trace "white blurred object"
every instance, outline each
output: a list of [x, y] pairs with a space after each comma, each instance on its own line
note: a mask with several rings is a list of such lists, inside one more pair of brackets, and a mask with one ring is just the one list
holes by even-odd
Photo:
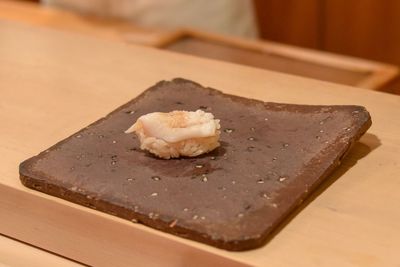
[[69, 9], [83, 13], [92, 14], [100, 16], [115, 17], [128, 20], [138, 25], [153, 27], [170, 29], [182, 27], [190, 27], [202, 30], [224, 34], [256, 38], [258, 34], [252, 0], [84, 0], [42, 0], [43, 4]]

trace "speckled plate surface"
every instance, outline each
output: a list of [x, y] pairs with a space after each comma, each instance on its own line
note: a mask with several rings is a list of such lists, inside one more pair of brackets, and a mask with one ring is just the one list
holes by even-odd
[[[263, 245], [273, 229], [334, 169], [351, 146], [372, 125], [369, 113], [361, 106], [315, 106], [269, 103], [228, 95], [183, 79], [160, 82], [139, 96], [108, 115], [20, 165], [21, 182], [27, 187], [167, 232], [229, 250], [246, 250]], [[168, 160], [158, 159], [139, 149], [138, 139], [133, 135], [123, 133], [142, 115], [157, 111], [166, 112], [174, 110], [196, 110], [200, 108], [212, 113], [222, 122], [221, 147], [208, 154], [195, 158], [185, 158]]]

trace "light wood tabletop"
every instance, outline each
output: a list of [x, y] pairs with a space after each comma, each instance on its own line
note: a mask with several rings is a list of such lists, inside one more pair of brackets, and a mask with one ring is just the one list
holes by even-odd
[[[400, 97], [392, 95], [277, 73], [260, 69], [137, 46], [90, 38], [86, 36], [30, 27], [8, 22], [0, 22], [0, 151], [3, 156], [0, 165], [0, 233], [90, 265], [103, 266], [211, 266], [224, 264], [230, 266], [399, 266], [400, 228], [400, 181], [399, 177], [400, 165]], [[18, 166], [20, 162], [34, 155], [91, 123], [131, 99], [156, 82], [175, 77], [187, 78], [229, 93], [267, 101], [306, 104], [353, 104], [365, 106], [371, 113], [373, 125], [352, 150], [341, 166], [294, 215], [281, 227], [267, 244], [261, 248], [244, 252], [229, 252], [167, 234], [24, 188], [19, 181]]]
[[0, 235], [0, 266], [21, 267], [27, 266], [34, 267], [43, 267], [45, 262], [47, 266], [56, 267], [81, 267], [85, 265], [83, 265], [65, 258], [58, 256], [48, 252], [23, 243], [4, 236]]

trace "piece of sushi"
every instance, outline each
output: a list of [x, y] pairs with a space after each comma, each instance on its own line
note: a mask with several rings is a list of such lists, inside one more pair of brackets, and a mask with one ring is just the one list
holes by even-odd
[[181, 156], [190, 157], [194, 157], [211, 151], [219, 146], [220, 128], [219, 120], [215, 119], [213, 114], [204, 112], [203, 110], [198, 110], [194, 112], [190, 111], [174, 111], [167, 113], [156, 112], [147, 114], [140, 117], [125, 133], [135, 133], [139, 138], [142, 150], [146, 150], [155, 155], [164, 159], [177, 158]]

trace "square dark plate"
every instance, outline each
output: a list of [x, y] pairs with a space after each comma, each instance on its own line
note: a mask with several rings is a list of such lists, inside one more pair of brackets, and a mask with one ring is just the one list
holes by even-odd
[[[287, 215], [309, 195], [312, 190], [336, 168], [350, 147], [371, 126], [371, 118], [365, 108], [358, 106], [315, 106], [268, 103], [225, 94], [214, 89], [206, 88], [187, 80], [175, 79], [171, 81], [162, 81], [108, 115], [36, 156], [21, 163], [20, 172], [21, 181], [27, 187], [123, 218], [144, 224], [160, 230], [229, 250], [246, 250], [263, 245], [271, 232]], [[196, 158], [185, 158], [166, 160], [156, 158], [140, 149], [137, 138], [132, 134], [124, 133], [140, 116], [155, 111], [168, 112], [174, 110], [192, 110], [203, 109], [214, 114], [222, 123], [221, 146], [212, 152]]]

